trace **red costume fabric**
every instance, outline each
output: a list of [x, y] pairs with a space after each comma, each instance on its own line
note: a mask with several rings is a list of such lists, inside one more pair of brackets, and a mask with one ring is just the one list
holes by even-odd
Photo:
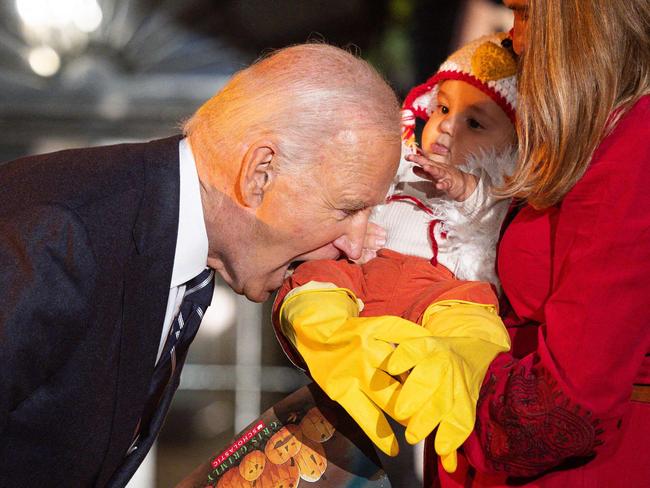
[[436, 456], [432, 449], [427, 449], [427, 486], [460, 487], [478, 486], [583, 487], [650, 487], [650, 404], [631, 400], [633, 384], [650, 384], [650, 96], [645, 96], [625, 115], [595, 151], [590, 168], [559, 205], [542, 211], [525, 205], [506, 230], [499, 247], [498, 270], [509, 305], [502, 310], [513, 341], [512, 353], [498, 356], [488, 370], [479, 399], [475, 431], [465, 443], [457, 472], [449, 475], [438, 466], [436, 479]]
[[[443, 300], [454, 299], [498, 306], [498, 300], [490, 284], [482, 282], [463, 281], [455, 279], [452, 273], [442, 265], [432, 265], [430, 261], [419, 257], [404, 255], [388, 249], [381, 249], [376, 257], [364, 265], [359, 265], [343, 260], [326, 260], [305, 262], [298, 267], [290, 278], [286, 280], [277, 295], [274, 306], [274, 323], [277, 329], [279, 307], [287, 292], [310, 281], [330, 282], [354, 292], [365, 304], [360, 316], [396, 315], [420, 324], [423, 312], [430, 304]], [[304, 368], [301, 358], [297, 355], [284, 336], [278, 331], [278, 339], [294, 364]]]

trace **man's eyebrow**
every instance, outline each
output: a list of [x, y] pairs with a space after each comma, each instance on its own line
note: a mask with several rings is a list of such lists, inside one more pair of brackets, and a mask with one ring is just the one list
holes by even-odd
[[341, 208], [342, 208], [348, 211], [358, 211], [363, 210], [371, 206], [368, 202], [362, 200], [356, 199], [352, 199], [348, 200], [341, 201]]

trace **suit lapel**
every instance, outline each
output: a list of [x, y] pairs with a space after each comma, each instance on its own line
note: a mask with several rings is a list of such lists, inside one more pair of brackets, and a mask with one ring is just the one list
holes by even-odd
[[157, 353], [169, 293], [178, 226], [179, 192], [179, 136], [148, 143], [146, 147], [144, 166], [144, 193], [133, 233], [135, 251], [126, 267], [124, 289], [122, 329], [118, 370], [117, 396], [110, 445], [97, 484], [103, 486], [122, 462], [130, 444], [145, 401]]

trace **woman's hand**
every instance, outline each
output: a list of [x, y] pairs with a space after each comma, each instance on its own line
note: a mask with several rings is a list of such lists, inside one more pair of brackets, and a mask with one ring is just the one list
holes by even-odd
[[394, 345], [417, 338], [430, 337], [431, 333], [423, 327], [397, 316], [359, 317], [361, 303], [350, 290], [336, 287], [333, 283], [311, 281], [294, 289], [285, 297], [279, 312], [280, 327], [284, 335], [294, 346], [308, 367], [310, 375], [329, 397], [340, 404], [360, 426], [372, 441], [386, 454], [394, 456], [399, 452], [398, 442], [384, 414], [396, 417], [394, 405], [401, 389], [400, 382], [384, 371], [382, 367], [394, 350]]
[[413, 445], [425, 438], [437, 427], [434, 448], [441, 457], [443, 468], [448, 472], [455, 472], [457, 464], [456, 450], [463, 444], [474, 428], [476, 416], [476, 404], [487, 369], [498, 353], [510, 350], [509, 335], [493, 304], [484, 304], [458, 300], [443, 300], [434, 303], [427, 308], [422, 317], [422, 325], [432, 336], [406, 340], [399, 344], [388, 360], [385, 371], [394, 376], [408, 375], [398, 395], [394, 408], [395, 418], [406, 425], [406, 440]]
[[455, 166], [448, 162], [447, 158], [441, 156], [435, 155], [428, 157], [418, 154], [405, 156], [407, 160], [419, 165], [412, 169], [417, 176], [431, 180], [435, 185], [436, 189], [442, 191], [454, 200], [460, 202], [465, 200], [473, 193], [476, 188], [478, 180], [476, 176], [462, 171]]

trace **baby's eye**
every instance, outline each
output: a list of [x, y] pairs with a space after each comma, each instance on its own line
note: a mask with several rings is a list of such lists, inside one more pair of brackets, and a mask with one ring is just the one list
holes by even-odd
[[449, 112], [449, 108], [446, 106], [441, 104], [437, 106], [442, 114], [448, 114]]
[[471, 118], [469, 119], [468, 120], [468, 126], [472, 129], [483, 129], [483, 126], [475, 119]]

